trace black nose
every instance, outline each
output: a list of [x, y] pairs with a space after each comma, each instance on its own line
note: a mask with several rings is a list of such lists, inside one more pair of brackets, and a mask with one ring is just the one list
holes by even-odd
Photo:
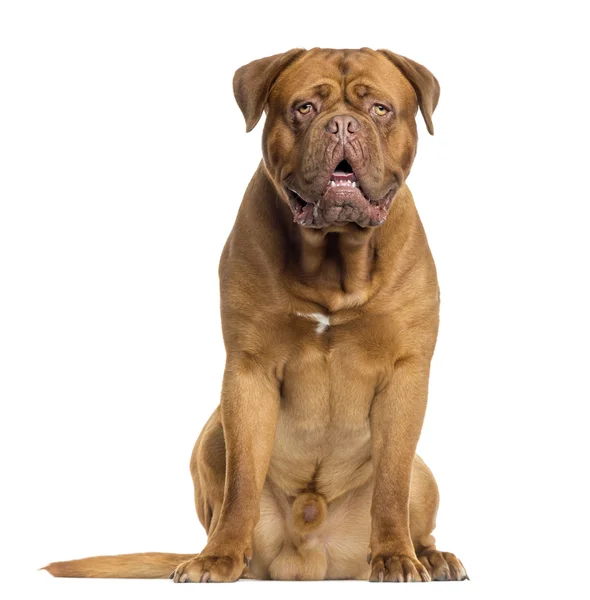
[[346, 115], [337, 115], [330, 119], [326, 126], [326, 131], [333, 134], [343, 137], [358, 132], [360, 129], [360, 124], [354, 116]]

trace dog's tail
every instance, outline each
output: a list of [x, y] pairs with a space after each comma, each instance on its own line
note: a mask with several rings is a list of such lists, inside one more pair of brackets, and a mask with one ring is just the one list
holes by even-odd
[[42, 568], [55, 577], [88, 578], [127, 578], [150, 579], [167, 579], [179, 564], [192, 558], [198, 554], [177, 554], [154, 552], [130, 554], [108, 556], [100, 556], [68, 561], [52, 563]]
[[[55, 577], [88, 578], [118, 578], [163, 579], [168, 578], [175, 569], [183, 562], [194, 557], [198, 554], [176, 554], [153, 552], [143, 553], [93, 557], [75, 560], [52, 563], [42, 568]], [[327, 504], [323, 496], [314, 492], [305, 492], [298, 495], [295, 499], [292, 506], [292, 522], [296, 531], [303, 535], [312, 531], [323, 523], [327, 515]]]

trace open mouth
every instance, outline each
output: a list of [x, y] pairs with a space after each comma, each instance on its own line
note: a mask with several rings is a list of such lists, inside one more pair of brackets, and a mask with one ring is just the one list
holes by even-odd
[[365, 194], [353, 169], [348, 161], [342, 160], [335, 168], [321, 197], [316, 201], [306, 201], [294, 190], [290, 189], [290, 200], [295, 222], [304, 226], [317, 228], [349, 222], [355, 222], [361, 226], [377, 226], [384, 222], [395, 190], [391, 190], [382, 200], [373, 200]]
[[358, 187], [360, 191], [357, 178], [350, 164], [346, 160], [342, 160], [337, 166], [335, 170], [332, 174], [329, 183], [329, 187], [351, 187], [353, 188]]

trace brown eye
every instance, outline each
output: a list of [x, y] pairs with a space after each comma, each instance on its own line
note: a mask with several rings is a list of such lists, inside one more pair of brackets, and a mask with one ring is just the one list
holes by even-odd
[[386, 115], [389, 111], [386, 107], [380, 104], [376, 104], [373, 106], [373, 110], [376, 115], [381, 116], [381, 117]]
[[303, 115], [310, 113], [313, 107], [314, 106], [310, 103], [305, 103], [297, 108], [298, 112]]

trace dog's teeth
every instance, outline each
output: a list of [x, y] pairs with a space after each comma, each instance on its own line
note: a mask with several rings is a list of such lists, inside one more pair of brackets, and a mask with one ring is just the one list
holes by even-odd
[[353, 181], [352, 183], [352, 187], [356, 187], [356, 182]]
[[334, 186], [336, 185], [335, 181], [331, 180], [330, 182], [330, 186]]

